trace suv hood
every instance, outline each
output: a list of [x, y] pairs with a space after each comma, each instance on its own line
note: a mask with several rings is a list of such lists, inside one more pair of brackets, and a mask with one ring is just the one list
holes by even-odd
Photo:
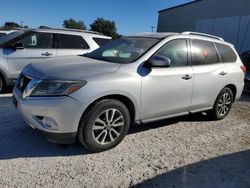
[[55, 58], [48, 60], [43, 60], [36, 63], [32, 63], [25, 67], [23, 71], [24, 74], [38, 79], [49, 79], [70, 80], [81, 80], [87, 77], [104, 74], [110, 73], [114, 72], [119, 69], [120, 65], [120, 64], [111, 63], [103, 61], [97, 60], [92, 59], [80, 56], [73, 56], [69, 57], [61, 57]]

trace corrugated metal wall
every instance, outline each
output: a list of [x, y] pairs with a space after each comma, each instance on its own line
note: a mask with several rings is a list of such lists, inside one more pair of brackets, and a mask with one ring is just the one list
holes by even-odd
[[164, 10], [159, 12], [158, 26], [157, 31], [160, 32], [171, 31], [175, 32], [190, 31], [195, 31], [207, 33], [217, 35], [222, 37], [226, 40], [234, 44], [237, 50], [241, 53], [245, 51], [250, 50], [250, 0], [203, 0], [176, 8]]

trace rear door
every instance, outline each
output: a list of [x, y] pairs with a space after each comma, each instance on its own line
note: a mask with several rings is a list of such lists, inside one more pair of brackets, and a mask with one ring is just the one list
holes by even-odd
[[64, 56], [77, 55], [81, 55], [90, 51], [90, 47], [88, 43], [85, 41], [83, 37], [79, 35], [65, 34], [56, 34], [57, 42], [57, 56]]
[[22, 49], [15, 49], [15, 50], [10, 48], [6, 49], [5, 53], [8, 60], [8, 67], [11, 79], [12, 78], [17, 78], [17, 77], [24, 67], [30, 63], [34, 63], [38, 60], [44, 59], [48, 59], [56, 56], [56, 49], [54, 49], [53, 35], [52, 33], [34, 32], [33, 32], [26, 36], [25, 36], [17, 41], [14, 42], [13, 46], [18, 43], [19, 43], [23, 44], [24, 48]]
[[227, 70], [225, 66], [221, 61], [214, 43], [209, 41], [193, 39], [191, 42], [191, 55], [193, 71], [194, 75], [193, 79], [194, 83], [192, 99], [191, 106], [191, 111], [194, 111], [207, 108], [212, 107], [219, 93], [226, 84]]

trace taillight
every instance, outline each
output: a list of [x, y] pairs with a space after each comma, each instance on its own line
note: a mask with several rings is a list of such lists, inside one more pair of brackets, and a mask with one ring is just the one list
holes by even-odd
[[247, 70], [245, 66], [240, 66], [240, 67], [245, 74]]

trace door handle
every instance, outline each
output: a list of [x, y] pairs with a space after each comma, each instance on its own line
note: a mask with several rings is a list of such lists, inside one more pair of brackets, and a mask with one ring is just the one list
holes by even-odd
[[40, 55], [45, 56], [50, 56], [54, 54], [47, 52], [45, 52]]
[[218, 74], [223, 76], [227, 74], [227, 72], [223, 71], [222, 71]]
[[182, 77], [182, 79], [187, 80], [191, 79], [193, 77], [187, 74], [186, 75]]

